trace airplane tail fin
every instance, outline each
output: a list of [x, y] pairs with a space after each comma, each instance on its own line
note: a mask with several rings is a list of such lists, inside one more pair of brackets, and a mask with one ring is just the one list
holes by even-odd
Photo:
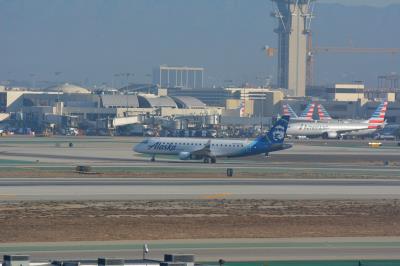
[[318, 107], [318, 115], [320, 120], [330, 120], [332, 119], [328, 112], [327, 111], [322, 104], [318, 104], [317, 109]]
[[295, 112], [289, 104], [285, 103], [284, 105], [283, 103], [283, 116], [290, 116], [292, 118], [298, 118], [297, 114]]
[[266, 136], [266, 141], [272, 144], [281, 144], [285, 141], [284, 140], [288, 126], [289, 120], [290, 120], [290, 116], [285, 115], [280, 118], [273, 126], [268, 132]]
[[313, 115], [315, 107], [315, 104], [313, 103], [311, 103], [307, 105], [305, 109], [300, 116], [300, 118], [303, 118], [307, 120], [313, 120]]
[[369, 120], [368, 119], [369, 128], [373, 129], [374, 128], [382, 127], [385, 123], [385, 117], [387, 109], [388, 102], [386, 101], [379, 105]]

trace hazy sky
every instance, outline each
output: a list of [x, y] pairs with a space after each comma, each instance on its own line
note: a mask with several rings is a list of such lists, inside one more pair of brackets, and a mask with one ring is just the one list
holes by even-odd
[[380, 6], [386, 6], [392, 4], [399, 4], [400, 2], [400, 0], [318, 0], [318, 2], [323, 3], [338, 3], [346, 5], [361, 5]]
[[[261, 49], [266, 45], [277, 47], [277, 37], [273, 31], [278, 22], [270, 16], [274, 6], [267, 0], [33, 0], [0, 0], [0, 80], [60, 80], [91, 84], [106, 82], [122, 83], [127, 81], [119, 78], [114, 78], [114, 74], [124, 72], [135, 73], [130, 82], [149, 82], [153, 67], [162, 64], [174, 65], [201, 66], [206, 68], [206, 83], [220, 85], [229, 79], [237, 83], [249, 82], [255, 84], [262, 84], [268, 76], [276, 77], [276, 58], [267, 58]], [[398, 28], [400, 23], [400, 1], [388, 0], [367, 1], [347, 0], [319, 0], [317, 5], [313, 28], [316, 44], [322, 46], [395, 47], [400, 47], [400, 36]], [[374, 86], [378, 75], [390, 72], [399, 72], [399, 58], [388, 55], [335, 55], [323, 54], [316, 58], [316, 80], [321, 83], [337, 81], [365, 80]], [[362, 3], [399, 4], [392, 7], [359, 7], [330, 4], [326, 2], [347, 4]]]

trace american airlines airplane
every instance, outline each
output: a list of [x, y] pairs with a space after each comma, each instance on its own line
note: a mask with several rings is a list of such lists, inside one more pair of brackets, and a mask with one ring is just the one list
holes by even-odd
[[344, 136], [364, 136], [371, 135], [378, 131], [378, 130], [383, 129], [386, 125], [385, 117], [386, 115], [387, 108], [388, 102], [386, 101], [379, 105], [375, 111], [369, 119], [361, 121], [361, 122], [369, 125], [368, 129], [351, 132], [344, 134]]
[[329, 114], [322, 104], [318, 104], [317, 107], [318, 115], [320, 120], [327, 121], [328, 121], [332, 120], [331, 116]]
[[[375, 132], [375, 131], [384, 127], [385, 123], [384, 119], [387, 107], [387, 102], [383, 102], [385, 103], [380, 104], [375, 112], [370, 119], [366, 120], [321, 120], [312, 122], [308, 122], [294, 123], [289, 125], [287, 133], [290, 136], [322, 137], [326, 139], [331, 138], [340, 138], [344, 136], [348, 136], [353, 135], [361, 136], [371, 134]], [[325, 115], [329, 116], [325, 109], [326, 114]]]
[[216, 163], [216, 157], [225, 157], [229, 158], [236, 157], [241, 157], [260, 154], [267, 156], [271, 152], [292, 148], [291, 144], [283, 144], [289, 121], [289, 116], [282, 116], [269, 131], [266, 135], [260, 136], [253, 140], [219, 139], [184, 138], [149, 138], [134, 146], [133, 150], [136, 152], [151, 155], [151, 161], [154, 161], [156, 155], [177, 155], [180, 160], [203, 160], [204, 163]]
[[301, 121], [313, 121], [313, 116], [315, 105], [314, 103], [311, 103], [307, 105], [305, 109], [301, 114], [299, 117], [296, 113], [288, 103], [284, 103], [282, 107], [283, 107], [283, 115], [291, 116], [290, 117], [292, 121], [292, 122]]
[[[370, 127], [366, 130], [361, 130], [348, 133], [344, 134], [344, 136], [359, 136], [370, 135], [374, 133], [378, 130], [384, 128], [386, 124], [385, 119], [388, 103], [389, 102], [385, 101], [380, 104], [372, 115], [370, 119], [366, 120], [356, 120], [352, 119], [344, 120], [337, 120], [346, 123], [352, 122], [355, 123], [359, 122], [364, 123], [368, 123]], [[318, 113], [320, 121], [332, 121], [332, 119], [322, 104], [318, 104], [317, 109], [318, 107]]]

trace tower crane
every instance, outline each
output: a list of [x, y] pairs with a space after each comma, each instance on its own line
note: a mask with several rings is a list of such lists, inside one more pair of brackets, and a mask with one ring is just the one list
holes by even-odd
[[307, 64], [306, 79], [308, 87], [313, 85], [314, 67], [315, 61], [314, 56], [321, 53], [360, 53], [381, 54], [389, 54], [393, 55], [400, 54], [400, 48], [384, 48], [350, 47], [335, 47], [331, 46], [327, 47], [312, 47], [312, 37], [310, 32], [308, 41]]

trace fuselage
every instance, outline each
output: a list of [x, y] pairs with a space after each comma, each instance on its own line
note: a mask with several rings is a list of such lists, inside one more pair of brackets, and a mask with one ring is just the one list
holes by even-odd
[[288, 135], [301, 136], [320, 136], [326, 133], [336, 133], [340, 134], [342, 133], [363, 130], [368, 130], [369, 125], [365, 123], [357, 122], [358, 123], [346, 122], [341, 122], [335, 121], [323, 122], [316, 121], [312, 122], [305, 122], [293, 123], [289, 124], [287, 132]]
[[253, 155], [289, 148], [292, 146], [288, 144], [281, 144], [274, 146], [265, 142], [253, 140], [225, 139], [213, 139], [191, 138], [163, 138], [149, 138], [143, 141], [134, 147], [134, 151], [139, 153], [152, 154], [178, 155], [182, 153], [191, 153], [199, 150], [208, 145], [213, 156], [218, 157], [237, 157]]
[[263, 153], [267, 155], [272, 152], [290, 148], [292, 145], [284, 143], [285, 136], [290, 118], [289, 116], [282, 116], [271, 128], [265, 135], [262, 135], [251, 141], [247, 140], [231, 139], [211, 139], [189, 138], [149, 138], [136, 145], [133, 149], [135, 152], [148, 154], [152, 155], [151, 161], [155, 161], [155, 156], [159, 154], [172, 155], [178, 155], [180, 160], [198, 160], [202, 159], [204, 163], [215, 163], [217, 157], [238, 157], [254, 155]]

